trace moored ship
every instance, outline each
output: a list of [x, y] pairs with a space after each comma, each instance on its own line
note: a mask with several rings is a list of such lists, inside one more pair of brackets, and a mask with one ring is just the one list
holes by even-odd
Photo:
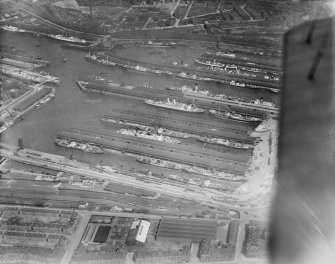
[[213, 144], [223, 145], [227, 147], [241, 149], [246, 150], [252, 148], [253, 146], [249, 144], [246, 144], [237, 142], [233, 142], [226, 139], [220, 138], [201, 137], [200, 137], [197, 139], [202, 142]]
[[40, 108], [42, 107], [48, 102], [54, 99], [55, 97], [55, 90], [54, 87], [50, 93], [39, 100], [37, 102], [35, 106], [36, 108]]
[[160, 134], [153, 133], [150, 129], [146, 130], [137, 130], [125, 129], [121, 129], [116, 132], [125, 135], [134, 136], [142, 138], [144, 138], [159, 141], [165, 142], [167, 143], [178, 144], [182, 143], [179, 140]]
[[223, 57], [235, 58], [236, 56], [237, 55], [229, 51], [219, 51], [214, 53], [208, 52], [205, 53], [213, 56], [214, 54], [214, 56]]
[[241, 87], [245, 87], [245, 84], [244, 83], [240, 83], [234, 80], [231, 80], [229, 83], [230, 85], [235, 86]]
[[274, 93], [279, 93], [280, 91], [280, 89], [270, 88], [270, 91]]
[[[76, 82], [79, 88], [85, 91], [92, 90], [102, 90], [101, 87], [99, 89], [99, 83], [92, 83], [84, 81], [76, 80]], [[120, 84], [109, 80], [101, 85], [106, 85], [106, 87], [117, 88], [131, 90], [136, 88], [137, 87], [126, 85]], [[108, 92], [108, 90], [105, 91]]]
[[1, 26], [2, 29], [7, 31], [14, 32], [26, 32], [26, 30], [18, 28], [14, 26], [10, 26], [4, 25], [6, 26]]
[[213, 67], [225, 67], [226, 65], [222, 63], [214, 61], [210, 61], [206, 60], [207, 61], [202, 61], [198, 59], [194, 58], [194, 61], [199, 64], [202, 65]]
[[218, 118], [227, 119], [232, 119], [244, 122], [261, 122], [262, 120], [262, 118], [251, 116], [240, 114], [233, 111], [232, 112], [228, 111], [221, 111], [213, 110], [209, 110], [209, 113], [214, 116]]
[[189, 104], [178, 102], [174, 99], [170, 100], [168, 97], [167, 100], [163, 101], [157, 100], [146, 99], [145, 102], [147, 104], [164, 108], [166, 108], [174, 110], [189, 112], [194, 113], [201, 113], [205, 112], [205, 110], [201, 108]]
[[195, 91], [192, 88], [185, 85], [184, 86], [178, 87], [171, 86], [167, 86], [165, 87], [167, 90], [181, 92], [190, 92]]
[[49, 95], [39, 100], [36, 104], [36, 108], [40, 108], [42, 107], [48, 102], [54, 99], [55, 95], [51, 94], [52, 95]]
[[72, 36], [68, 37], [62, 35], [58, 35], [50, 34], [48, 36], [55, 39], [64, 41], [74, 43], [78, 43], [85, 44], [89, 42], [84, 39], [82, 39], [75, 37]]
[[202, 175], [204, 176], [216, 178], [231, 181], [244, 181], [245, 179], [244, 177], [238, 176], [233, 173], [214, 170], [210, 170], [203, 168], [175, 162], [159, 159], [158, 158], [144, 157], [142, 157], [144, 156], [136, 158], [138, 162], [155, 166], [172, 169], [179, 170], [181, 170], [189, 173]]
[[55, 140], [55, 144], [63, 147], [70, 148], [83, 151], [85, 152], [97, 154], [103, 154], [104, 152], [104, 150], [100, 147], [91, 143], [89, 143], [77, 142], [77, 141], [66, 138], [61, 137], [57, 137]]
[[166, 48], [173, 47], [177, 44], [172, 42], [168, 43], [165, 43], [159, 42], [147, 41], [149, 42], [137, 43], [138, 45], [143, 47], [158, 48]]

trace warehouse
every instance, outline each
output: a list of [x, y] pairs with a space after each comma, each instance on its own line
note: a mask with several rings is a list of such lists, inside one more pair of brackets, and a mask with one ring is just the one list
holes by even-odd
[[163, 218], [160, 222], [156, 235], [156, 239], [170, 239], [177, 240], [175, 239], [195, 241], [200, 241], [204, 239], [213, 239], [216, 237], [217, 229], [217, 222], [209, 220], [184, 219], [173, 218]]
[[139, 219], [133, 221], [131, 226], [126, 240], [126, 244], [129, 245], [134, 245], [138, 242], [145, 243], [149, 230], [150, 226], [150, 222], [145, 220], [139, 220]]

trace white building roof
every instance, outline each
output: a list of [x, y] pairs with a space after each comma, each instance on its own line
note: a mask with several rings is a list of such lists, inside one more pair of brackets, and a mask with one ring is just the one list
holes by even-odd
[[136, 240], [140, 242], [145, 243], [147, 235], [149, 230], [150, 224], [150, 222], [143, 220], [142, 219], [136, 236]]

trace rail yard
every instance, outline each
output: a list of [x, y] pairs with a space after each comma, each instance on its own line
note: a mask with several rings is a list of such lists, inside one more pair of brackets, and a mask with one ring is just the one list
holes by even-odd
[[[278, 127], [283, 79], [282, 60], [282, 37], [287, 29], [315, 16], [328, 16], [330, 11], [318, 2], [296, 3], [289, 1], [195, 1], [132, 1], [128, 0], [10, 1], [0, 1], [1, 70], [0, 141], [0, 263], [113, 263], [142, 264], [221, 263], [266, 263], [266, 242], [262, 234], [267, 232], [268, 212], [274, 190], [274, 177], [277, 167]], [[245, 244], [258, 234], [258, 249]]]

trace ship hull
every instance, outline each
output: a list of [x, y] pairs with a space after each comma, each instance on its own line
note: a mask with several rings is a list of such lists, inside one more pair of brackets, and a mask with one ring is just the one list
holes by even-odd
[[154, 107], [159, 107], [168, 109], [173, 110], [184, 112], [191, 113], [203, 113], [206, 111], [202, 109], [197, 110], [197, 111], [178, 108], [173, 107], [168, 105], [159, 105], [151, 102], [147, 100], [145, 100], [145, 103], [149, 105], [156, 106]]
[[77, 40], [75, 39], [63, 38], [51, 35], [49, 35], [47, 36], [53, 39], [66, 42], [76, 44], [80, 44], [84, 45], [85, 44], [89, 44], [88, 41], [79, 39]]
[[[97, 146], [90, 144], [92, 146], [98, 149], [94, 151], [93, 150], [81, 149], [78, 147], [70, 146], [64, 142], [67, 139], [63, 138], [58, 138], [53, 142], [58, 146], [63, 147], [76, 150], [81, 151], [88, 153], [97, 154], [103, 154], [104, 152], [104, 150]], [[85, 144], [87, 145], [89, 143], [83, 143], [75, 141], [76, 143]], [[73, 141], [69, 139], [68, 139], [69, 141]], [[65, 140], [63, 141], [60, 140]]]
[[224, 116], [226, 115], [221, 115], [214, 113], [213, 114], [210, 110], [209, 113], [209, 114], [214, 117], [221, 119], [228, 119], [237, 121], [247, 123], [258, 123], [262, 121], [260, 120], [256, 120], [240, 119], [232, 117]]

